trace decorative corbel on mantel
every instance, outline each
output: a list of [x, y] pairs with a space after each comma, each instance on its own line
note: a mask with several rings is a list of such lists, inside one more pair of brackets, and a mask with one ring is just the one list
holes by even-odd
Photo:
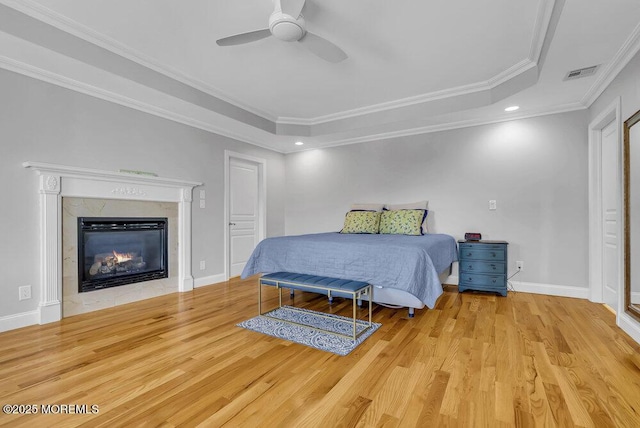
[[41, 283], [39, 311], [41, 324], [57, 321], [62, 318], [62, 246], [61, 219], [62, 197], [72, 197], [167, 202], [178, 203], [178, 287], [181, 292], [193, 290], [194, 281], [191, 270], [191, 205], [193, 188], [203, 183], [159, 177], [34, 162], [24, 162], [22, 166], [34, 170], [40, 177], [39, 185], [40, 201], [40, 260]]

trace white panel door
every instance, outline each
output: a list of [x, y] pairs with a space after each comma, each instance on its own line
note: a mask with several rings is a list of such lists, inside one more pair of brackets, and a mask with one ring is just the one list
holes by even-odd
[[229, 165], [229, 277], [235, 277], [240, 275], [248, 259], [259, 240], [259, 167], [256, 163], [231, 157]]
[[619, 274], [618, 251], [619, 241], [618, 233], [619, 223], [618, 200], [618, 135], [616, 122], [613, 121], [602, 130], [601, 138], [602, 146], [602, 186], [603, 252], [603, 302], [616, 311], [618, 306]]

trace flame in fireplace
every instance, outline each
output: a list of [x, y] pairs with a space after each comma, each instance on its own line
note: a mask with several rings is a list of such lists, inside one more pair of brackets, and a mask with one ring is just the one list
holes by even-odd
[[122, 263], [131, 260], [135, 257], [135, 255], [131, 253], [119, 253], [114, 250], [113, 249], [113, 254], [116, 259], [116, 263]]

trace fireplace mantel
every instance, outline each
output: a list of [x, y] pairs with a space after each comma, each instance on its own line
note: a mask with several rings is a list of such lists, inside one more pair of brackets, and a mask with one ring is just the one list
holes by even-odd
[[62, 262], [61, 203], [62, 197], [74, 197], [165, 202], [174, 202], [178, 204], [178, 268], [179, 292], [192, 291], [194, 282], [191, 270], [191, 208], [193, 188], [203, 183], [136, 174], [100, 170], [36, 162], [24, 162], [22, 166], [33, 170], [39, 175], [40, 213], [40, 289], [39, 322], [43, 324], [60, 320], [62, 316]]

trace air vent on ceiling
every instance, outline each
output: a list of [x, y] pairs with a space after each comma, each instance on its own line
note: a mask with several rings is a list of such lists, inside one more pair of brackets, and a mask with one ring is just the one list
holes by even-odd
[[565, 76], [563, 80], [571, 80], [580, 78], [590, 76], [595, 74], [599, 65], [595, 65], [597, 66], [592, 66], [579, 69], [568, 72]]

